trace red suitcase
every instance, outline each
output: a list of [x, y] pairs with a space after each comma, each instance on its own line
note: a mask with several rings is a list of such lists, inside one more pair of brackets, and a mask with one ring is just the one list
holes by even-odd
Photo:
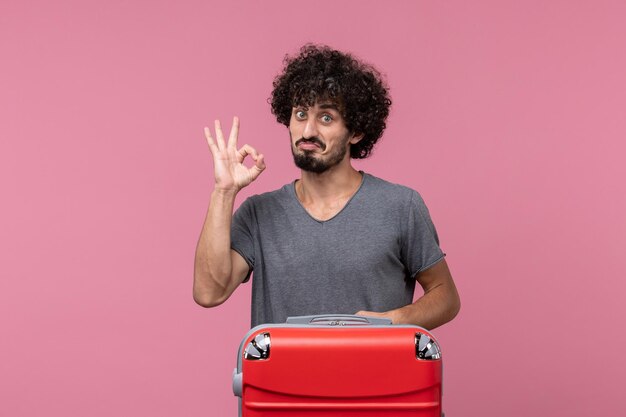
[[442, 363], [440, 349], [432, 335], [421, 327], [409, 325], [393, 325], [386, 319], [345, 315], [325, 315], [289, 318], [286, 324], [273, 324], [257, 326], [249, 331], [239, 348], [237, 363], [233, 376], [233, 392], [239, 397], [239, 417], [286, 417], [375, 416], [379, 417], [404, 416], [442, 417]]

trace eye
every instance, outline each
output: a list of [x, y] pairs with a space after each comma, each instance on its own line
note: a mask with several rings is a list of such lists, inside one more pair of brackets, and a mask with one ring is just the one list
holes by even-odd
[[302, 110], [299, 110], [295, 112], [295, 117], [300, 120], [305, 119], [306, 117], [306, 112]]
[[332, 122], [333, 119], [331, 115], [326, 114], [321, 117], [323, 118], [321, 118], [324, 123], [328, 123]]

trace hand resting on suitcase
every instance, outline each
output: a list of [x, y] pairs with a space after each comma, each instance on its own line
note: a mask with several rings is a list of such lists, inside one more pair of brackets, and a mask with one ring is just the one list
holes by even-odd
[[419, 273], [416, 278], [425, 293], [413, 303], [397, 309], [384, 312], [358, 311], [356, 315], [379, 317], [391, 319], [393, 324], [411, 324], [420, 326], [430, 330], [440, 326], [452, 320], [458, 313], [460, 309], [460, 298], [445, 259], [443, 259], [433, 266]]

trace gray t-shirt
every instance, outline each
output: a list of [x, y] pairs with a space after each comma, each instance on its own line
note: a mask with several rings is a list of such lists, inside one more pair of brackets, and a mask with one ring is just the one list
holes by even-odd
[[312, 217], [301, 204], [296, 195], [293, 182], [277, 190], [248, 198], [233, 215], [231, 247], [244, 257], [253, 272], [252, 287], [252, 326], [265, 323], [283, 323], [288, 316], [323, 314], [353, 314], [360, 310], [383, 312], [411, 304], [414, 294], [416, 274], [440, 261], [445, 255], [440, 248], [436, 231], [422, 198], [415, 190], [363, 173], [362, 185], [341, 211], [329, 220], [319, 221]]

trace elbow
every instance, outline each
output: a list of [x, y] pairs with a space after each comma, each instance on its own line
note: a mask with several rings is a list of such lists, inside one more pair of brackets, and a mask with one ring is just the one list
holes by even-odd
[[199, 305], [206, 308], [210, 308], [218, 306], [224, 303], [228, 297], [226, 294], [226, 289], [212, 285], [205, 284], [204, 281], [197, 277], [194, 281], [193, 296], [194, 301]]
[[460, 297], [459, 298], [458, 292], [455, 291], [455, 295], [449, 306], [449, 321], [453, 320], [459, 313], [461, 308], [461, 304]]
[[455, 318], [456, 318], [460, 311], [461, 306], [460, 301], [454, 306], [454, 307], [451, 312], [450, 320], [452, 320]]
[[210, 308], [218, 306], [224, 303], [228, 297], [226, 294], [228, 289], [225, 286], [220, 284], [220, 280], [211, 275], [209, 271], [202, 271], [197, 268], [194, 272], [193, 293], [193, 299], [195, 303], [205, 308]]
[[226, 299], [225, 297], [217, 297], [213, 295], [206, 292], [201, 293], [194, 291], [193, 298], [196, 303], [197, 304], [205, 308], [210, 308], [218, 306], [224, 303]]

